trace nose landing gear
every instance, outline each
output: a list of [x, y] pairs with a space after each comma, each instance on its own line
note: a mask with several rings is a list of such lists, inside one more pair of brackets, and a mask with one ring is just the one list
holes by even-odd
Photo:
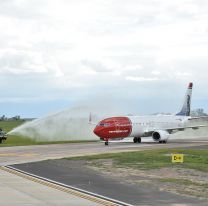
[[109, 142], [107, 138], [104, 139], [105, 143], [105, 146], [108, 146], [109, 144]]

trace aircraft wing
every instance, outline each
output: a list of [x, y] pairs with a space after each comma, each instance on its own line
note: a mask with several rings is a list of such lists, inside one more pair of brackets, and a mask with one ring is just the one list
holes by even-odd
[[191, 126], [179, 127], [171, 128], [164, 129], [170, 133], [174, 132], [173, 131], [177, 132], [178, 131], [184, 131], [186, 129], [194, 129], [194, 130], [198, 129], [202, 127], [206, 127], [208, 125], [195, 125]]
[[192, 126], [178, 127], [166, 128], [158, 129], [154, 128], [150, 128], [145, 131], [144, 135], [147, 136], [151, 136], [153, 132], [160, 130], [167, 131], [169, 134], [174, 133], [180, 131], [184, 131], [186, 129], [190, 129], [190, 128], [195, 130], [200, 128], [203, 127], [208, 127], [207, 125], [194, 125]]

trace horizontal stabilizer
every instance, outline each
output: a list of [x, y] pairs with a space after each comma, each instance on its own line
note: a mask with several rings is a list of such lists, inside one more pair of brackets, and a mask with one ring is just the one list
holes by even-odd
[[208, 121], [208, 116], [202, 116], [198, 117], [191, 117], [187, 120], [199, 120]]

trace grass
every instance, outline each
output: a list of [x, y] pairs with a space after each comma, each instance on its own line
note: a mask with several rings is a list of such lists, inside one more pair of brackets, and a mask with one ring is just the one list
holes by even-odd
[[[175, 193], [187, 195], [194, 197], [198, 197], [207, 199], [208, 185], [205, 174], [206, 175], [208, 171], [208, 146], [201, 149], [196, 148], [194, 149], [190, 148], [186, 149], [157, 149], [144, 151], [104, 154], [78, 157], [68, 158], [66, 159], [81, 160], [86, 160], [88, 165], [98, 169], [101, 172], [105, 171], [107, 175], [115, 174], [123, 179], [123, 174], [125, 174], [125, 179], [129, 182], [135, 183], [135, 175], [138, 174], [139, 178], [137, 179], [145, 178], [145, 171], [147, 174], [147, 178], [149, 186], [155, 186], [161, 188], [166, 191], [172, 191]], [[184, 163], [171, 163], [171, 154], [175, 154], [177, 153], [184, 154]], [[169, 176], [163, 175], [165, 170], [157, 170], [161, 168], [168, 168], [167, 172], [168, 171], [172, 171], [174, 172], [167, 175]], [[189, 172], [189, 169], [194, 169], [194, 170]], [[137, 183], [141, 185], [141, 181]], [[181, 168], [186, 169], [181, 171]], [[133, 175], [133, 180], [131, 176], [131, 175]], [[201, 175], [203, 171], [203, 175]], [[110, 160], [112, 161], [105, 161]]]
[[[29, 139], [29, 138], [13, 135], [9, 135], [6, 141], [5, 141], [1, 144], [0, 145], [1, 146], [5, 146], [22, 145], [29, 145], [34, 143], [34, 140]], [[12, 120], [10, 121], [0, 121], [0, 128], [1, 128], [6, 132], [8, 132], [24, 123], [26, 122], [23, 120]]]
[[2, 128], [5, 132], [9, 132], [10, 131], [14, 128], [19, 126], [24, 123], [26, 122], [23, 120], [12, 120], [10, 121], [0, 121], [0, 128]]
[[[0, 147], [11, 146], [18, 146], [31, 145], [35, 145], [52, 144], [66, 143], [70, 143], [87, 142], [85, 141], [49, 141], [40, 141], [34, 140], [28, 137], [19, 136], [15, 135], [9, 135], [6, 141], [4, 141], [1, 145], [0, 143]], [[14, 128], [17, 127], [26, 122], [27, 121], [21, 120], [14, 120], [10, 121], [0, 121], [0, 128], [2, 128], [5, 132], [9, 132], [10, 131]], [[90, 142], [90, 141], [86, 141], [88, 142]]]
[[[123, 167], [139, 169], [145, 170], [150, 169], [157, 169], [165, 167], [170, 167], [185, 168], [194, 169], [205, 172], [208, 172], [208, 150], [206, 149], [171, 149], [156, 149], [158, 150], [153, 150], [133, 152], [117, 153], [95, 155], [82, 157], [67, 158], [70, 159], [75, 159], [73, 160], [79, 159], [88, 160], [109, 159], [113, 159], [114, 165], [116, 167]], [[171, 160], [171, 154], [173, 154], [174, 153], [180, 153], [185, 155], [184, 158], [184, 163], [172, 163]]]
[[208, 184], [206, 183], [201, 183], [190, 181], [192, 180], [185, 179], [169, 178], [163, 178], [158, 180], [161, 182], [167, 182], [174, 183], [182, 185], [191, 186], [201, 186], [207, 188], [208, 188]]

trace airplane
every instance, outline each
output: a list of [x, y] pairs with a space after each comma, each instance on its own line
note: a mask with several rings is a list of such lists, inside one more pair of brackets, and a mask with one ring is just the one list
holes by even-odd
[[[199, 127], [205, 127], [205, 125], [195, 125], [191, 126], [189, 125], [190, 121], [194, 119], [198, 119], [198, 117], [190, 117], [191, 98], [192, 94], [193, 83], [189, 83], [188, 88], [186, 92], [185, 99], [180, 112], [174, 115], [161, 115], [163, 114], [158, 115], [138, 116], [122, 116], [112, 117], [106, 118], [100, 121], [93, 130], [94, 134], [98, 136], [100, 140], [105, 141], [105, 145], [109, 145], [109, 140], [120, 140], [128, 137], [132, 137], [134, 143], [141, 143], [141, 137], [147, 137], [152, 136], [153, 142], [163, 143], [167, 143], [170, 136], [170, 134], [190, 128], [195, 129], [199, 129]], [[91, 122], [91, 116], [90, 119]]]

